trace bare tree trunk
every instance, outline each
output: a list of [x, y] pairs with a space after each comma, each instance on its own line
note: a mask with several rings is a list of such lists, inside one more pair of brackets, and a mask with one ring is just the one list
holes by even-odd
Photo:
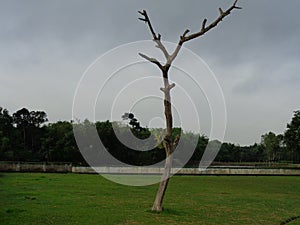
[[162, 207], [163, 201], [165, 194], [169, 181], [171, 172], [172, 164], [172, 155], [170, 155], [166, 157], [166, 159], [165, 166], [163, 175], [162, 176], [160, 184], [157, 192], [155, 200], [152, 207], [152, 211], [160, 212], [162, 211]]
[[164, 110], [166, 121], [166, 133], [163, 142], [166, 154], [165, 168], [161, 180], [160, 184], [152, 209], [153, 211], [162, 212], [162, 205], [164, 197], [168, 184], [171, 172], [172, 164], [172, 154], [179, 140], [180, 136], [176, 138], [173, 143], [172, 136], [172, 130], [173, 124], [171, 104], [171, 100], [170, 91], [176, 84], [169, 84], [168, 76], [168, 72], [173, 62], [177, 56], [184, 43], [194, 39], [202, 36], [215, 27], [226, 17], [235, 9], [242, 9], [237, 6], [236, 7], [238, 0], [234, 0], [234, 4], [225, 11], [219, 8], [219, 17], [208, 25], [207, 24], [207, 19], [203, 19], [202, 25], [200, 31], [193, 33], [189, 35], [190, 30], [186, 29], [180, 37], [177, 46], [172, 54], [170, 54], [161, 41], [161, 35], [156, 33], [153, 28], [149, 18], [145, 10], [138, 12], [143, 16], [139, 19], [147, 24], [151, 33], [157, 48], [161, 50], [165, 57], [166, 61], [164, 65], [155, 58], [152, 58], [144, 54], [140, 53], [139, 54], [141, 57], [158, 66], [162, 73], [164, 81], [164, 88], [160, 88], [164, 93]]
[[174, 149], [172, 137], [172, 133], [173, 121], [172, 114], [170, 90], [172, 87], [169, 83], [168, 77], [168, 73], [167, 71], [163, 71], [164, 83], [164, 88], [160, 89], [164, 91], [164, 107], [166, 122], [166, 133], [163, 142], [166, 154], [165, 165], [164, 171], [161, 180], [156, 196], [152, 209], [152, 211], [161, 212], [162, 210], [162, 205], [165, 193], [167, 188], [171, 173], [172, 163], [172, 158], [173, 160], [172, 154]]

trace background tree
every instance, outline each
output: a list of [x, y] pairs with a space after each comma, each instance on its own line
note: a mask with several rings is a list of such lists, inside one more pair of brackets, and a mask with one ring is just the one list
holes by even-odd
[[[197, 135], [198, 140], [196, 148], [193, 153], [193, 154], [190, 159], [186, 165], [186, 167], [198, 167], [201, 160], [203, 154], [208, 143], [208, 138], [204, 135]], [[183, 137], [183, 141], [184, 143], [189, 141], [189, 140], [185, 138], [185, 133], [183, 133], [182, 137], [181, 135], [181, 140]], [[192, 140], [195, 140], [195, 138], [194, 136]], [[192, 134], [195, 135], [197, 134]], [[189, 135], [191, 135], [190, 133]]]
[[[22, 108], [13, 114], [13, 123], [16, 128], [16, 134], [22, 136], [22, 146], [18, 150], [19, 160], [25, 160], [29, 157], [35, 161], [40, 159], [39, 151], [41, 148], [41, 140], [44, 134], [45, 130], [41, 125], [48, 121], [46, 113], [42, 111], [30, 111], [26, 108]], [[33, 156], [28, 156], [31, 154]]]
[[78, 164], [84, 164], [84, 160], [76, 144], [75, 138], [73, 132], [73, 126], [71, 122], [63, 121], [58, 121], [58, 122], [50, 124], [46, 127], [46, 133], [42, 141], [42, 146], [41, 151], [43, 156], [43, 160], [53, 162], [70, 162]]
[[[13, 114], [15, 117], [9, 114], [8, 110], [0, 107], [0, 161], [26, 161], [69, 162], [82, 165], [87, 165], [78, 148], [74, 136], [73, 129], [73, 125], [77, 126], [84, 137], [91, 135], [88, 131], [91, 126], [96, 126], [97, 131], [105, 147], [114, 157], [127, 164], [142, 166], [155, 164], [164, 160], [166, 156], [162, 142], [164, 137], [165, 129], [159, 128], [153, 128], [150, 130], [146, 128], [141, 129], [135, 125], [139, 122], [135, 119], [133, 125], [125, 126], [117, 122], [103, 121], [99, 121], [94, 124], [87, 120], [81, 123], [76, 123], [64, 121], [43, 125], [47, 119], [45, 112], [37, 111], [30, 111], [24, 108]], [[234, 162], [237, 163], [260, 162], [272, 161], [274, 162], [291, 161], [299, 162], [299, 150], [296, 151], [299, 138], [299, 110], [295, 114], [284, 135], [281, 134], [277, 135], [271, 132], [263, 135], [262, 143], [245, 146], [241, 146], [230, 143], [223, 143], [214, 163], [223, 165]], [[190, 149], [191, 141], [198, 137], [198, 142], [195, 150], [189, 162], [183, 165], [181, 154], [186, 154], [180, 151], [174, 154], [173, 162], [175, 166], [197, 167], [209, 140], [204, 136], [190, 132], [183, 132], [181, 128], [172, 128], [172, 141], [179, 135], [183, 149]], [[118, 138], [115, 133], [116, 129], [122, 137], [129, 137], [133, 134], [139, 139], [144, 139], [142, 143], [136, 141], [135, 145], [140, 149], [151, 149], [153, 145], [158, 146], [150, 151], [136, 151], [125, 146]], [[26, 145], [24, 145], [23, 125], [27, 128], [27, 132]], [[128, 115], [129, 123], [134, 117], [134, 115]]]
[[240, 159], [241, 152], [239, 146], [233, 145], [235, 144], [227, 143], [223, 143], [221, 146], [221, 148], [215, 160], [219, 162], [224, 162], [239, 161]]
[[171, 104], [171, 97], [170, 93], [171, 89], [175, 87], [174, 83], [170, 84], [169, 79], [169, 70], [173, 62], [177, 56], [182, 47], [184, 43], [194, 39], [202, 36], [216, 26], [227, 16], [235, 9], [242, 9], [236, 6], [238, 0], [235, 0], [232, 6], [225, 11], [219, 8], [219, 17], [214, 21], [207, 26], [207, 19], [203, 20], [201, 28], [199, 32], [193, 33], [189, 35], [187, 34], [190, 32], [187, 28], [180, 37], [177, 46], [174, 51], [170, 54], [163, 44], [161, 40], [161, 35], [156, 33], [153, 28], [147, 13], [145, 10], [139, 12], [142, 16], [142, 18], [138, 18], [143, 21], [147, 24], [152, 35], [153, 40], [156, 44], [156, 47], [161, 50], [166, 60], [164, 64], [163, 64], [156, 59], [141, 53], [138, 54], [145, 59], [158, 66], [162, 73], [164, 87], [159, 89], [164, 93], [164, 110], [166, 121], [166, 131], [163, 143], [166, 155], [164, 172], [157, 193], [152, 209], [154, 211], [161, 212], [163, 200], [167, 186], [169, 181], [172, 164], [172, 154], [179, 140], [179, 136], [173, 141], [172, 134], [173, 122]]
[[281, 150], [281, 142], [282, 138], [279, 134], [278, 136], [272, 132], [269, 132], [269, 133], [262, 135], [261, 142], [264, 147], [265, 151], [266, 158], [269, 163], [278, 160]]
[[122, 119], [125, 120], [129, 120], [129, 125], [131, 125], [134, 130], [139, 131], [143, 130], [144, 128], [140, 126], [140, 122], [138, 122], [137, 118], [135, 118], [133, 113], [124, 113], [124, 115], [122, 115]]
[[13, 114], [13, 121], [17, 129], [19, 129], [22, 135], [23, 139], [23, 146], [24, 150], [26, 148], [27, 138], [28, 129], [30, 122], [30, 113], [27, 108], [22, 108]]
[[286, 145], [287, 149], [290, 153], [294, 162], [300, 162], [300, 111], [295, 111], [292, 120], [288, 125], [287, 123], [287, 129], [284, 134], [284, 142]]
[[[152, 129], [151, 131], [147, 128], [141, 126], [140, 123], [133, 113], [125, 113], [122, 117], [123, 120], [129, 120], [129, 124], [131, 127], [130, 131], [132, 132], [137, 139], [132, 139], [131, 134], [126, 127], [119, 127], [119, 131], [123, 131], [122, 133], [122, 137], [128, 140], [131, 140], [131, 145], [135, 146], [135, 149], [139, 149], [139, 151], [133, 150], [129, 148], [124, 147], [127, 153], [127, 158], [126, 162], [135, 165], [143, 166], [144, 165], [152, 165], [161, 161], [165, 158], [165, 154], [162, 154], [160, 150], [160, 145], [161, 140], [159, 141], [157, 136], [158, 132], [157, 129]], [[154, 145], [159, 147], [151, 149]], [[151, 133], [155, 133], [156, 135], [151, 136]], [[139, 140], [145, 140], [142, 142]]]
[[6, 159], [11, 159], [13, 155], [13, 152], [11, 151], [11, 147], [13, 143], [14, 138], [13, 135], [13, 120], [11, 116], [9, 114], [8, 110], [1, 107], [0, 108], [0, 158]]

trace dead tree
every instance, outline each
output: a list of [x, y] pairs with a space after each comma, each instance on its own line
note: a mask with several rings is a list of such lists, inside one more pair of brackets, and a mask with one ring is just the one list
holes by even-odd
[[156, 58], [152, 58], [144, 54], [139, 53], [140, 56], [152, 63], [158, 66], [162, 73], [164, 87], [159, 89], [164, 93], [164, 110], [166, 122], [166, 131], [163, 143], [166, 155], [165, 167], [153, 206], [151, 211], [162, 212], [162, 204], [169, 180], [172, 166], [172, 154], [177, 145], [180, 137], [176, 137], [174, 141], [172, 139], [172, 134], [173, 122], [171, 104], [171, 97], [170, 93], [171, 89], [175, 87], [174, 83], [170, 84], [169, 79], [169, 70], [173, 62], [177, 56], [180, 50], [184, 43], [194, 39], [202, 36], [215, 27], [227, 16], [235, 9], [242, 9], [236, 5], [239, 0], [235, 0], [232, 6], [225, 11], [219, 8], [219, 15], [217, 19], [208, 25], [207, 24], [207, 19], [203, 20], [201, 28], [199, 32], [193, 33], [189, 35], [190, 30], [185, 30], [179, 40], [174, 52], [170, 54], [164, 45], [161, 40], [161, 35], [156, 33], [151, 23], [148, 15], [145, 10], [138, 12], [143, 16], [139, 19], [145, 22], [148, 26], [152, 35], [153, 40], [156, 44], [156, 47], [161, 50], [166, 60], [164, 64], [160, 63]]

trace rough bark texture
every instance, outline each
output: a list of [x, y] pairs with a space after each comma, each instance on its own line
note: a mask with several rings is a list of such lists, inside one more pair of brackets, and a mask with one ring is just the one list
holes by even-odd
[[180, 137], [176, 137], [176, 138], [173, 142], [172, 137], [172, 133], [173, 123], [171, 103], [171, 95], [170, 93], [171, 89], [175, 87], [175, 84], [169, 84], [169, 75], [168, 73], [173, 61], [174, 61], [178, 54], [183, 44], [186, 42], [199, 37], [203, 35], [216, 26], [227, 16], [235, 9], [242, 9], [236, 6], [238, 0], [235, 0], [232, 6], [225, 11], [219, 8], [219, 17], [214, 21], [207, 26], [207, 19], [203, 19], [202, 25], [200, 31], [189, 35], [186, 35], [190, 32], [188, 29], [184, 31], [178, 42], [177, 46], [173, 53], [169, 55], [169, 53], [161, 41], [161, 35], [155, 33], [150, 20], [145, 10], [139, 12], [143, 17], [139, 19], [145, 22], [148, 26], [153, 38], [153, 40], [156, 44], [156, 47], [160, 49], [164, 55], [166, 60], [164, 65], [156, 59], [141, 53], [139, 55], [150, 62], [158, 66], [162, 73], [164, 87], [159, 89], [164, 92], [164, 110], [166, 121], [166, 132], [163, 143], [166, 154], [165, 167], [152, 209], [152, 210], [157, 212], [161, 212], [163, 208], [162, 207], [163, 201], [170, 177], [171, 173], [172, 163], [172, 154], [177, 145]]
[[164, 80], [164, 86], [163, 90], [164, 94], [164, 109], [166, 121], [166, 132], [163, 143], [166, 154], [166, 159], [164, 171], [161, 180], [156, 196], [152, 209], [153, 211], [160, 212], [162, 211], [162, 204], [165, 193], [167, 188], [171, 173], [172, 163], [172, 154], [174, 149], [172, 137], [173, 118], [172, 117], [171, 98], [170, 91], [172, 86], [169, 84], [168, 75], [166, 71], [166, 74], [163, 74]]
[[172, 163], [172, 154], [166, 157], [164, 172], [162, 176], [160, 184], [157, 192], [155, 200], [152, 207], [152, 211], [161, 212], [162, 210], [162, 205], [165, 194], [167, 188], [171, 173]]

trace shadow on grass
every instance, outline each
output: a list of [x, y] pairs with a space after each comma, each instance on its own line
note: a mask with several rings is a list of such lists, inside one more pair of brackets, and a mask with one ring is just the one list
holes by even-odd
[[175, 215], [179, 216], [184, 215], [184, 212], [183, 212], [169, 208], [163, 208], [163, 211], [161, 212], [156, 212], [149, 209], [150, 210], [146, 210], [146, 212], [154, 214], [158, 214], [171, 215]]
[[7, 208], [5, 212], [9, 214], [14, 214], [26, 212], [26, 210], [22, 209], [15, 209], [9, 208], [8, 210]]
[[280, 225], [284, 225], [296, 220], [300, 219], [300, 214], [299, 216], [295, 216], [288, 219], [280, 223]]

